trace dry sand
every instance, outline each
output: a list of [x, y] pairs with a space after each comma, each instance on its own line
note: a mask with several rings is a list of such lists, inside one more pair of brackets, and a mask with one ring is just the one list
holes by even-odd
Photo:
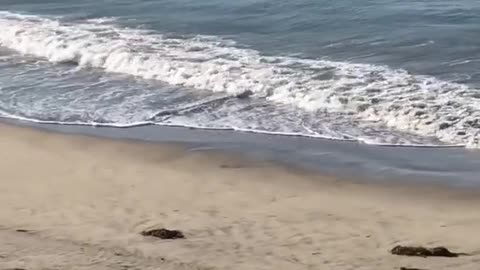
[[[268, 163], [248, 160], [224, 154], [190, 151], [180, 146], [129, 142], [53, 134], [27, 129], [0, 125], [0, 269], [16, 268], [35, 269], [312, 269], [358, 270], [363, 269], [382, 270], [415, 267], [423, 269], [480, 269], [480, 200], [476, 194], [423, 186], [383, 186], [342, 181], [310, 174]], [[473, 255], [457, 258], [418, 258], [389, 255], [389, 250], [397, 244], [444, 245], [454, 251], [471, 253]], [[186, 235], [186, 240], [161, 240], [138, 235], [143, 230], [158, 227], [181, 229]]]

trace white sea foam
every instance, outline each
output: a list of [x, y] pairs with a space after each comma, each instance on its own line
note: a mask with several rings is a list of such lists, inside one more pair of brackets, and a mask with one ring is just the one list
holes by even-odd
[[448, 144], [463, 144], [473, 147], [479, 147], [480, 115], [480, 91], [465, 85], [442, 81], [432, 77], [413, 75], [403, 70], [395, 70], [382, 66], [320, 60], [311, 60], [292, 57], [267, 57], [254, 50], [235, 47], [232, 43], [213, 37], [185, 37], [159, 34], [144, 30], [128, 29], [111, 24], [104, 20], [100, 22], [92, 20], [82, 23], [70, 23], [55, 19], [0, 12], [0, 45], [25, 54], [45, 58], [54, 63], [73, 63], [82, 68], [96, 68], [109, 72], [122, 73], [149, 79], [156, 79], [169, 84], [236, 95], [250, 91], [254, 97], [267, 100], [274, 103], [287, 105], [313, 113], [320, 112], [331, 117], [327, 120], [338, 119], [361, 128], [385, 128], [422, 136], [434, 137]]

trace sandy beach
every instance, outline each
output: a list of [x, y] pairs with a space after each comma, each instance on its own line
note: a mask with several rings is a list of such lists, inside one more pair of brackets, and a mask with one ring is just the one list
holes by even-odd
[[[23, 128], [0, 125], [0, 162], [0, 269], [18, 268], [29, 269], [315, 269], [399, 269], [404, 266], [422, 269], [479, 269], [480, 261], [480, 199], [475, 191], [465, 191], [426, 186], [376, 185], [345, 179], [334, 179], [266, 162], [258, 162], [233, 155], [210, 152], [190, 151], [181, 145], [144, 143], [62, 135]], [[388, 251], [397, 244], [408, 245], [444, 246], [453, 251], [471, 254], [457, 258], [425, 258], [394, 256]], [[182, 230], [187, 239], [162, 240], [139, 235], [144, 230], [161, 227]]]

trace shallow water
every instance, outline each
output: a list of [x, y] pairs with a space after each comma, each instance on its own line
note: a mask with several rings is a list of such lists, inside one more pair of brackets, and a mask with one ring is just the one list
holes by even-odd
[[194, 1], [34, 1], [10, 1], [0, 2], [0, 68], [0, 110], [2, 116], [38, 122], [125, 127], [141, 125], [172, 125], [318, 137], [378, 144], [437, 146], [456, 145], [478, 147], [480, 124], [480, 42], [478, 38], [480, 21], [478, 1], [462, 0], [453, 2], [440, 0], [407, 2], [397, 0], [341, 1], [224, 1], [216, 0]]

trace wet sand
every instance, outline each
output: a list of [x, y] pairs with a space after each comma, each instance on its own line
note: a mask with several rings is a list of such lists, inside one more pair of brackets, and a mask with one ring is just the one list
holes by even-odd
[[[477, 232], [480, 225], [480, 199], [475, 191], [465, 191], [425, 185], [412, 185], [360, 183], [349, 179], [337, 179], [279, 165], [223, 153], [192, 151], [181, 145], [145, 143], [56, 134], [24, 128], [0, 125], [0, 162], [0, 269], [16, 268], [35, 269], [398, 269], [403, 266], [424, 269], [477, 269], [480, 262], [480, 237]], [[397, 244], [436, 246], [443, 245], [456, 252], [465, 252], [472, 255], [456, 258], [422, 258], [393, 256], [388, 251]], [[161, 227], [183, 230], [186, 239], [162, 240], [140, 236], [142, 230]]]
[[210, 150], [241, 154], [251, 159], [268, 160], [317, 172], [321, 174], [368, 182], [375, 181], [389, 183], [413, 183], [443, 185], [449, 187], [470, 189], [475, 188], [480, 188], [480, 152], [474, 149], [456, 148], [400, 147], [377, 146], [358, 143], [297, 136], [283, 136], [225, 130], [194, 129], [179, 127], [149, 125], [130, 128], [116, 128], [72, 125], [42, 124], [0, 119], [0, 123], [6, 123], [66, 134], [81, 134], [89, 136], [113, 139], [182, 144], [191, 150]]

